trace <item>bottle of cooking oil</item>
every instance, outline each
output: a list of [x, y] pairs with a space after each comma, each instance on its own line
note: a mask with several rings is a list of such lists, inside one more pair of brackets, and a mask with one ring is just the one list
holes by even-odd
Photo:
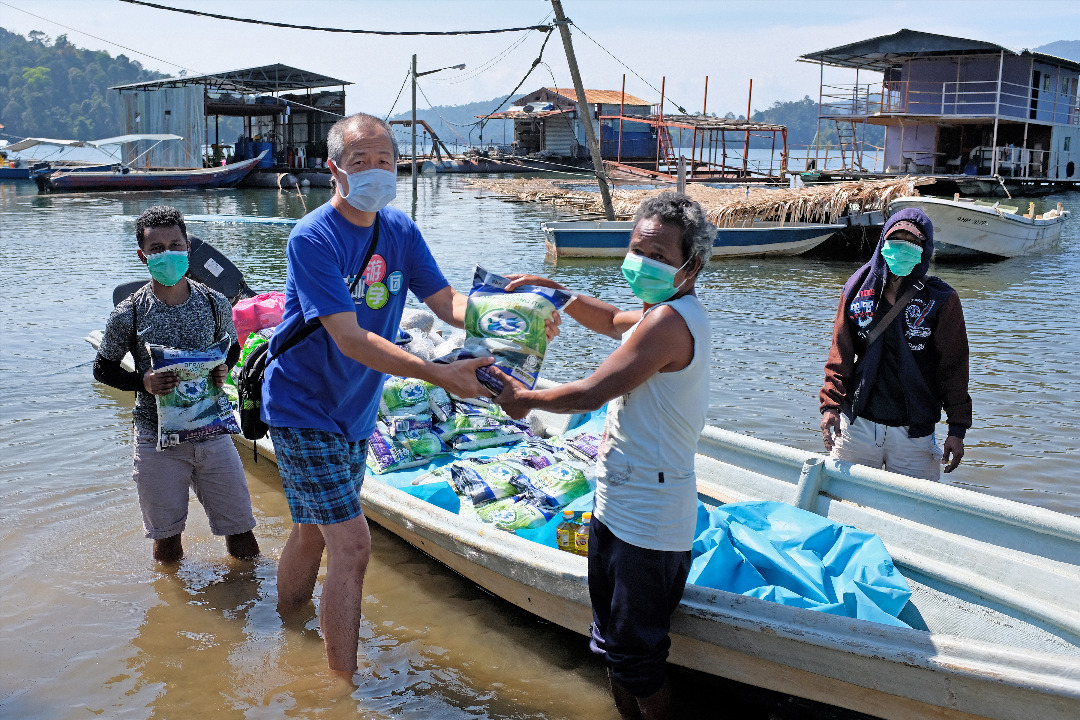
[[588, 556], [589, 533], [592, 514], [591, 512], [583, 512], [581, 523], [576, 529], [576, 533], [574, 539], [574, 553], [584, 556]]
[[557, 545], [560, 550], [571, 552], [575, 552], [575, 545], [577, 524], [574, 521], [574, 510], [562, 510], [562, 522], [556, 527], [557, 539]]

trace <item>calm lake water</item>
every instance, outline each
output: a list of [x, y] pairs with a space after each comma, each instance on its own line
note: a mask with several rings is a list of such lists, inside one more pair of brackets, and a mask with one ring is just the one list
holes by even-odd
[[[203, 193], [38, 196], [32, 184], [0, 184], [0, 503], [0, 714], [13, 718], [597, 718], [616, 718], [602, 670], [578, 636], [544, 624], [483, 592], [390, 535], [373, 528], [375, 549], [365, 588], [360, 689], [343, 688], [329, 679], [315, 618], [284, 628], [275, 610], [276, 561], [291, 524], [275, 470], [267, 462], [247, 466], [264, 558], [253, 565], [229, 561], [195, 502], [185, 535], [186, 559], [175, 574], [158, 570], [142, 533], [129, 451], [131, 396], [93, 382], [87, 333], [104, 325], [114, 285], [146, 275], [134, 252], [133, 217], [150, 204], [170, 203], [188, 214], [232, 214], [301, 217], [305, 208], [296, 192], [234, 190]], [[1037, 199], [1038, 208], [1060, 201], [1073, 211], [1058, 249], [1046, 255], [993, 263], [934, 267], [962, 296], [970, 334], [975, 421], [963, 466], [945, 478], [965, 488], [1080, 515], [1080, 332], [1080, 193]], [[795, 258], [727, 260], [707, 266], [698, 293], [712, 315], [713, 335], [710, 421], [727, 428], [805, 449], [820, 450], [816, 399], [840, 286], [860, 262]], [[544, 257], [540, 221], [571, 217], [552, 207], [487, 199], [462, 177], [422, 178], [414, 214], [446, 274], [457, 288], [467, 290], [477, 261], [492, 270], [538, 272], [616, 304], [630, 305], [632, 298], [615, 261], [551, 262]], [[255, 289], [281, 288], [288, 227], [191, 223], [188, 231], [211, 242], [237, 263]], [[570, 380], [590, 372], [616, 345], [568, 322], [549, 352], [546, 376]], [[409, 180], [402, 178], [398, 206], [410, 211]], [[327, 198], [328, 190], [304, 193], [309, 209]]]

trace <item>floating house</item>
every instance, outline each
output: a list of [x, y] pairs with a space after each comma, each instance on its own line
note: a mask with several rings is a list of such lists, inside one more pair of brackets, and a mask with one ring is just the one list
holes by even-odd
[[[323, 167], [326, 155], [326, 138], [331, 126], [345, 114], [345, 87], [352, 83], [280, 64], [276, 64], [213, 74], [183, 76], [115, 87], [123, 101], [125, 133], [172, 133], [182, 136], [183, 140], [154, 147], [140, 162], [153, 167], [201, 167], [226, 160], [240, 161], [268, 151], [258, 167], [278, 171]], [[236, 137], [221, 137], [220, 122], [221, 117], [242, 117], [243, 131]]]
[[[993, 43], [903, 29], [899, 32], [803, 55], [798, 60], [820, 65], [818, 137], [835, 128], [838, 144], [826, 148], [820, 141], [806, 150], [806, 169], [820, 173], [823, 180], [844, 177], [883, 177], [902, 174], [933, 175], [967, 187], [1058, 185], [1074, 186], [1080, 179], [1080, 109], [1078, 102], [1079, 62], [1027, 50], [1018, 52]], [[884, 127], [884, 145], [874, 147], [866, 139], [867, 125]], [[836, 80], [834, 67], [844, 70], [843, 82]]]
[[[621, 91], [585, 89], [586, 100], [600, 146], [600, 153], [608, 174], [648, 181], [675, 182], [680, 157], [684, 158], [687, 181], [780, 181], [787, 165], [786, 127], [780, 125], [691, 114], [664, 115], [663, 89], [660, 103], [654, 104]], [[509, 110], [482, 117], [486, 119], [508, 119], [514, 122], [514, 155], [558, 158], [560, 162], [591, 164], [583, 122], [579, 119], [575, 90], [546, 87], [520, 98]], [[772, 163], [768, 168], [747, 164], [747, 151], [751, 137], [771, 139], [776, 156], [775, 173]]]
[[[484, 120], [512, 120], [514, 125], [514, 155], [536, 154], [566, 160], [588, 160], [590, 156], [583, 121], [579, 116], [575, 89], [545, 87], [524, 96], [506, 111], [483, 116]], [[614, 159], [621, 151], [622, 157], [637, 160], [655, 160], [657, 147], [656, 134], [651, 125], [637, 120], [650, 116], [653, 107], [648, 101], [618, 91], [586, 89], [585, 93], [590, 115], [601, 146], [601, 156]], [[618, 122], [610, 117], [624, 115], [621, 136]]]

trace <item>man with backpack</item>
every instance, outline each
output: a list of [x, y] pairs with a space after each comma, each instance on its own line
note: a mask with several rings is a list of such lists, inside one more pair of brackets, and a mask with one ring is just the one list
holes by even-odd
[[[319, 605], [320, 624], [331, 671], [350, 678], [356, 670], [363, 582], [370, 554], [370, 533], [360, 505], [368, 438], [374, 430], [385, 374], [421, 378], [463, 397], [491, 396], [477, 380], [475, 369], [491, 363], [490, 357], [439, 365], [413, 356], [394, 344], [408, 290], [412, 292], [444, 322], [462, 328], [467, 298], [451, 289], [414, 222], [401, 211], [386, 206], [396, 195], [396, 148], [389, 125], [374, 116], [359, 113], [336, 122], [328, 134], [328, 162], [335, 185], [332, 199], [303, 218], [295, 227], [288, 242], [285, 311], [267, 352], [261, 419], [269, 426], [285, 493], [295, 525], [280, 557], [277, 583], [279, 612], [286, 616], [310, 602], [325, 549], [328, 565]], [[320, 327], [304, 336], [304, 328], [316, 322]]]
[[[139, 259], [147, 265], [152, 280], [117, 305], [108, 319], [94, 367], [94, 378], [108, 386], [137, 392], [133, 416], [135, 428], [133, 478], [137, 486], [146, 536], [153, 539], [153, 558], [162, 563], [177, 563], [183, 556], [181, 534], [185, 527], [189, 503], [189, 487], [194, 489], [207, 514], [213, 534], [226, 536], [226, 548], [233, 557], [248, 559], [259, 555], [259, 546], [252, 531], [255, 525], [244, 469], [230, 435], [224, 434], [158, 449], [158, 419], [156, 397], [169, 394], [180, 383], [176, 373], [153, 371], [147, 343], [187, 350], [201, 350], [228, 336], [232, 345], [226, 364], [213, 369], [210, 379], [221, 388], [229, 367], [240, 355], [229, 302], [222, 294], [186, 276], [190, 246], [182, 213], [170, 206], [151, 206], [135, 220]], [[131, 351], [136, 370], [130, 373], [121, 367], [121, 360]]]

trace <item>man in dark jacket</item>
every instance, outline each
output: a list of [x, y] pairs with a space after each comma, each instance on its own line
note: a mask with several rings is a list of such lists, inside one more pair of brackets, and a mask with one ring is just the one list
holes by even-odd
[[[934, 249], [932, 221], [919, 209], [907, 208], [889, 217], [871, 260], [846, 282], [834, 324], [832, 345], [825, 367], [825, 381], [819, 395], [823, 441], [834, 458], [935, 481], [939, 480], [941, 463], [947, 474], [958, 466], [964, 453], [963, 437], [971, 424], [971, 399], [968, 392], [968, 339], [958, 293], [940, 279], [926, 274]], [[949, 428], [943, 451], [939, 449], [933, 432], [944, 408]], [[890, 311], [897, 303], [902, 307], [889, 318]], [[884, 321], [888, 324], [874, 331]]]

